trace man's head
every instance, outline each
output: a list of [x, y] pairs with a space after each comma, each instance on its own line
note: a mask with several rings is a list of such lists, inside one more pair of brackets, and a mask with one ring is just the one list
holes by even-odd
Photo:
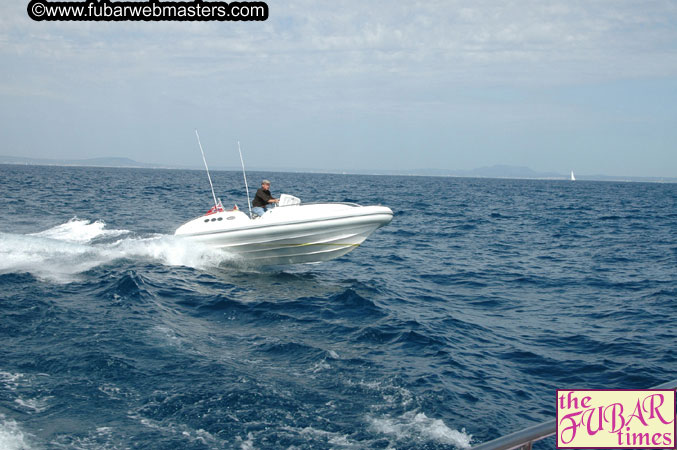
[[264, 179], [261, 184], [262, 187], [267, 190], [270, 186], [270, 181], [266, 179]]

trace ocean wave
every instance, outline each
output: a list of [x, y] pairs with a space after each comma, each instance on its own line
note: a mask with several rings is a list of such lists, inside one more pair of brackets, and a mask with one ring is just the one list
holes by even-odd
[[346, 315], [364, 317], [368, 316], [372, 318], [385, 316], [386, 313], [372, 300], [360, 295], [357, 291], [352, 288], [348, 288], [341, 292], [332, 296], [328, 300], [329, 302], [322, 314], [326, 317], [329, 313], [345, 317]]
[[435, 353], [439, 350], [445, 348], [446, 342], [440, 339], [431, 336], [429, 332], [422, 330], [417, 331], [415, 330], [408, 330], [400, 333], [397, 339], [394, 343], [405, 349], [411, 350], [416, 349], [428, 353]]
[[400, 331], [390, 326], [385, 325], [374, 325], [362, 328], [352, 339], [354, 342], [361, 343], [370, 343], [382, 345], [383, 344], [388, 344], [393, 342], [400, 337]]
[[0, 413], [0, 448], [4, 450], [29, 450], [33, 447], [29, 443], [29, 436], [27, 436], [16, 421], [12, 419], [8, 419], [4, 414]]
[[67, 283], [79, 280], [78, 275], [97, 267], [123, 259], [152, 262], [170, 266], [183, 266], [199, 269], [216, 268], [229, 262], [236, 262], [237, 258], [225, 252], [191, 242], [172, 235], [153, 235], [145, 237], [138, 237], [128, 230], [106, 230], [103, 222], [90, 222], [86, 220], [72, 219], [66, 223], [38, 233], [24, 235], [0, 232], [0, 274], [15, 273], [29, 273], [40, 279], [61, 283]]
[[146, 299], [153, 297], [153, 295], [145, 286], [146, 284], [144, 278], [134, 271], [130, 271], [125, 274], [114, 279], [111, 285], [105, 287], [102, 293], [106, 296], [117, 300], [121, 298], [137, 300]]
[[125, 230], [105, 229], [106, 225], [104, 221], [98, 220], [93, 222], [75, 217], [67, 222], [37, 233], [31, 233], [30, 236], [48, 238], [62, 241], [85, 244], [103, 237], [115, 237], [131, 233], [129, 230]]
[[[282, 426], [279, 431], [290, 441], [301, 445], [289, 445], [288, 448], [309, 448], [318, 447], [322, 448], [326, 447], [334, 449], [358, 449], [367, 448], [367, 442], [353, 438], [350, 434], [318, 428], [319, 427], [307, 426], [302, 428], [290, 426]], [[255, 437], [251, 432], [248, 436], [249, 440], [253, 446], [255, 442]], [[242, 449], [247, 450], [255, 447], [246, 447], [243, 442]]]
[[14, 402], [21, 408], [29, 413], [42, 413], [50, 407], [49, 402], [52, 397], [48, 396], [49, 397], [37, 398], [16, 398]]
[[16, 391], [21, 381], [25, 376], [24, 374], [20, 373], [7, 372], [0, 370], [0, 387], [7, 390], [12, 391]]
[[312, 361], [320, 359], [327, 356], [325, 351], [319, 348], [304, 343], [296, 342], [285, 342], [276, 340], [272, 342], [267, 342], [257, 346], [255, 346], [255, 350], [269, 356], [286, 358], [290, 357], [297, 361], [303, 361], [308, 360]]
[[410, 411], [396, 417], [387, 416], [383, 417], [367, 417], [367, 420], [374, 432], [394, 437], [396, 442], [401, 442], [405, 444], [410, 444], [414, 442], [432, 442], [454, 446], [455, 448], [464, 449], [469, 449], [471, 445], [472, 437], [463, 430], [459, 431], [450, 428], [440, 419], [429, 418], [424, 412]]

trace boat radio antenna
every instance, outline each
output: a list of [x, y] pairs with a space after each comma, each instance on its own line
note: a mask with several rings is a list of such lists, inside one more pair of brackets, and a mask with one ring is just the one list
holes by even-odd
[[212, 182], [207, 164], [203, 149], [202, 147], [197, 129], [195, 129], [195, 133], [197, 138], [198, 144], [201, 151], [202, 156], [203, 160], [206, 170], [213, 197], [215, 208], [219, 209], [218, 208], [218, 203], [215, 194]]
[[252, 216], [251, 205], [248, 187], [246, 176], [245, 166], [244, 165], [243, 158], [240, 145], [240, 141], [238, 139], [238, 147], [243, 173], [244, 180], [246, 191], [249, 210], [249, 215], [251, 219]]

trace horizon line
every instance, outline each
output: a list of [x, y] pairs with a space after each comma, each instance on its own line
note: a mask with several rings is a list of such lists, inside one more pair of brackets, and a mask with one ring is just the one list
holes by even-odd
[[[645, 176], [624, 176], [597, 174], [591, 175], [577, 175], [578, 179], [571, 181], [568, 174], [551, 174], [554, 176], [538, 176], [538, 172], [525, 166], [513, 166], [502, 164], [467, 170], [461, 170], [457, 172], [469, 172], [500, 167], [525, 169], [534, 172], [534, 176], [491, 175], [453, 173], [452, 169], [413, 169], [409, 170], [397, 169], [389, 169], [378, 171], [374, 169], [362, 169], [340, 170], [305, 168], [300, 169], [284, 168], [267, 169], [258, 167], [249, 170], [254, 172], [295, 173], [345, 175], [394, 176], [410, 176], [456, 178], [501, 179], [525, 180], [560, 181], [641, 182], [664, 183], [677, 183], [677, 177]], [[142, 163], [126, 157], [99, 157], [83, 159], [63, 160], [43, 158], [18, 157], [3, 155], [0, 158], [0, 165], [21, 166], [66, 167], [85, 167], [127, 169], [178, 170], [205, 171], [198, 166], [163, 165], [152, 163]], [[118, 159], [127, 160], [138, 165], [96, 164], [93, 160]], [[240, 172], [241, 168], [217, 166], [210, 171], [233, 172]], [[451, 173], [418, 173], [427, 171], [447, 171]], [[17, 159], [17, 161], [4, 161], [3, 158]], [[94, 162], [88, 164], [88, 160]]]

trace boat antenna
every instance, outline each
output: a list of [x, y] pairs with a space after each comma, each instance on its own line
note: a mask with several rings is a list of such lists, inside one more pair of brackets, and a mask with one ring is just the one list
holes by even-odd
[[213, 197], [215, 207], [218, 209], [218, 203], [215, 194], [212, 182], [207, 164], [203, 149], [204, 148], [202, 148], [197, 128], [196, 130], [195, 128], [195, 133], [197, 138], [198, 144], [201, 151], [202, 156], [203, 160], [206, 170]]
[[249, 213], [250, 219], [252, 216], [251, 205], [248, 187], [246, 176], [245, 166], [244, 165], [243, 158], [240, 145], [240, 141], [238, 139], [238, 147], [243, 173], [244, 180], [248, 202], [247, 202], [249, 209]]

